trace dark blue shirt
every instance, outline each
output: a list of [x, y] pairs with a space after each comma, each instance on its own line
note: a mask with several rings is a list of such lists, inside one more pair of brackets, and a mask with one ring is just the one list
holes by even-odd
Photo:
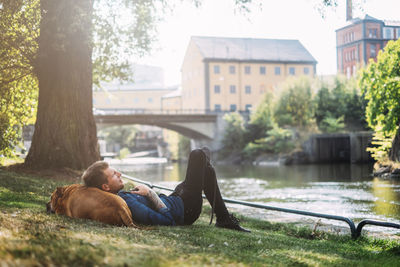
[[141, 224], [150, 225], [165, 225], [169, 226], [174, 225], [183, 225], [184, 211], [184, 207], [182, 199], [178, 196], [167, 196], [163, 194], [159, 195], [160, 198], [164, 203], [167, 207], [161, 209], [157, 211], [151, 208], [152, 206], [151, 202], [147, 198], [143, 196], [124, 191], [121, 191], [117, 194], [125, 200], [128, 206], [131, 211], [133, 221]]

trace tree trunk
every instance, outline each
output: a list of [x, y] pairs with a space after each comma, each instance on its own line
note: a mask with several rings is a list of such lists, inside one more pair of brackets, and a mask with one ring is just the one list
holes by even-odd
[[99, 159], [99, 152], [96, 133], [96, 127], [92, 111], [92, 62], [91, 58], [92, 50], [91, 38], [92, 24], [93, 0], [41, 0], [41, 10], [42, 18], [40, 26], [39, 49], [37, 58], [34, 66], [39, 83], [39, 98], [36, 124], [32, 142], [25, 164], [28, 168], [39, 169], [57, 169], [62, 168], [83, 169], [95, 161]]
[[392, 142], [392, 146], [389, 153], [389, 159], [393, 161], [400, 161], [400, 125], [399, 125], [396, 132], [395, 136]]

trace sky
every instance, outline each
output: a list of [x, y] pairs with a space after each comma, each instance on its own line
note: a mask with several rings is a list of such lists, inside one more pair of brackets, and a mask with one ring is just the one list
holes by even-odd
[[[337, 8], [324, 8], [324, 18], [318, 8], [323, 0], [259, 0], [250, 6], [251, 12], [245, 14], [234, 11], [234, 0], [203, 0], [201, 7], [196, 8], [190, 1], [184, 1], [175, 7], [173, 11], [165, 15], [163, 20], [158, 25], [157, 40], [154, 44], [154, 49], [146, 56], [140, 59], [134, 59], [134, 63], [163, 67], [166, 86], [181, 84], [181, 66], [191, 36], [210, 36], [279, 39], [298, 39], [318, 62], [317, 67], [317, 75], [323, 75], [336, 74], [336, 38], [335, 31], [346, 23], [345, 0], [338, 0]], [[353, 8], [353, 17], [362, 17], [367, 14], [378, 19], [400, 21], [400, 0], [354, 0], [355, 4], [360, 3], [361, 7]]]

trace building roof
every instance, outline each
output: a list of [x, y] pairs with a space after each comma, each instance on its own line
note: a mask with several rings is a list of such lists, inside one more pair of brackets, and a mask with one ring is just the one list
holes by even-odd
[[301, 43], [297, 40], [267, 39], [239, 38], [213, 37], [207, 37], [195, 36], [190, 39], [198, 46], [201, 53], [205, 59], [244, 61], [260, 61], [283, 62], [303, 62], [318, 63], [315, 59]]
[[347, 21], [339, 28], [335, 31], [337, 31], [350, 26], [356, 24], [360, 23], [364, 21], [371, 21], [381, 23], [383, 23], [383, 21], [375, 18], [367, 14], [362, 18], [357, 17]]
[[388, 20], [384, 20], [385, 27], [386, 26], [390, 26], [399, 27], [400, 25], [400, 21]]
[[162, 98], [170, 98], [181, 97], [182, 93], [182, 87], [179, 86], [177, 89], [169, 93], [162, 96]]
[[132, 74], [133, 82], [119, 81], [121, 80], [116, 79], [109, 82], [100, 82], [100, 88], [109, 91], [120, 90], [124, 91], [125, 90], [171, 90], [166, 88], [164, 84], [164, 70], [160, 67], [134, 64], [130, 66], [130, 70]]

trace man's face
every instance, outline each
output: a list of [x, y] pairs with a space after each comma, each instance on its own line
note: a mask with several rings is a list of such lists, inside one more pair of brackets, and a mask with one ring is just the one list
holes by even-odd
[[108, 168], [104, 170], [104, 172], [107, 177], [107, 184], [104, 184], [103, 186], [103, 190], [108, 191], [112, 193], [116, 193], [124, 187], [123, 181], [122, 181], [121, 177], [121, 173], [120, 173], [113, 168], [109, 167]]

